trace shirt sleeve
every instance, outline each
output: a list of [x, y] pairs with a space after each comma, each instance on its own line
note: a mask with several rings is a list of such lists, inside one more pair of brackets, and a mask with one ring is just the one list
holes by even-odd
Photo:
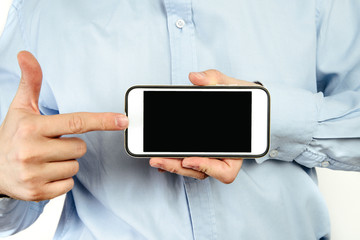
[[[20, 24], [20, 18], [18, 14], [19, 7], [21, 7], [15, 0], [10, 9], [6, 25], [2, 35], [0, 38], [0, 123], [4, 120], [10, 104], [16, 92], [20, 79], [20, 70], [17, 63], [17, 54], [19, 51], [28, 49], [28, 48], [22, 34]], [[42, 212], [45, 205], [48, 201], [38, 202], [28, 202], [11, 199], [0, 199], [0, 237], [8, 236], [24, 229], [32, 224]]]
[[295, 161], [307, 167], [327, 167], [332, 169], [360, 171], [360, 32], [360, 2], [348, 0], [341, 1], [331, 0], [320, 0], [318, 5], [317, 20], [317, 88], [318, 92], [314, 93], [303, 89], [272, 85], [267, 86], [272, 96], [272, 128], [271, 145], [269, 155], [256, 161], [261, 162], [270, 158], [288, 161]]
[[12, 199], [4, 198], [0, 200], [0, 237], [4, 237], [12, 235], [26, 228], [36, 221], [38, 217], [39, 217], [48, 201], [43, 201], [38, 203], [36, 202], [29, 202]]

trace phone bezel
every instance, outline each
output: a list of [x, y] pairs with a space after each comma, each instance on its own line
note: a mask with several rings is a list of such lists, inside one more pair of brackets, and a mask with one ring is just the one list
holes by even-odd
[[[128, 154], [134, 157], [167, 157], [180, 158], [184, 157], [197, 156], [217, 158], [256, 158], [264, 156], [269, 151], [270, 133], [270, 95], [266, 88], [259, 86], [182, 86], [136, 85], [138, 86], [133, 86], [128, 89], [125, 96], [125, 112], [129, 119], [129, 127], [125, 131], [125, 148]], [[209, 153], [191, 152], [143, 152], [143, 127], [137, 127], [139, 126], [143, 126], [143, 109], [142, 92], [150, 90], [159, 91], [242, 91], [252, 91], [256, 94], [252, 94], [253, 98], [252, 119], [252, 146], [258, 146], [258, 144], [254, 145], [256, 141], [263, 141], [260, 147], [255, 151], [243, 153], [228, 153], [213, 152]], [[133, 109], [129, 117], [129, 101]], [[132, 133], [129, 137], [129, 129], [131, 129]], [[262, 105], [261, 102], [265, 102], [266, 106]], [[255, 118], [256, 114], [260, 116]], [[133, 144], [133, 142], [137, 142], [137, 144]], [[257, 99], [261, 96], [262, 99]]]

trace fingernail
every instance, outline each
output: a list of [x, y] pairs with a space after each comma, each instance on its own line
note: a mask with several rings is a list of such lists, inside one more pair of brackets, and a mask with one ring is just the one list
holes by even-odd
[[115, 122], [116, 126], [118, 126], [120, 128], [125, 128], [127, 127], [129, 122], [127, 116], [123, 115], [117, 115], [115, 118]]
[[204, 79], [206, 76], [204, 72], [192, 72], [192, 73], [196, 78], [200, 79]]
[[157, 168], [161, 168], [160, 164], [161, 165], [158, 161], [157, 161], [153, 159], [150, 159], [149, 163], [151, 167]]
[[195, 171], [195, 166], [187, 161], [188, 160], [183, 160], [182, 163], [182, 167], [190, 169], [194, 169]]
[[184, 168], [193, 169], [195, 169], [195, 166], [191, 165], [183, 165]]
[[150, 163], [150, 166], [155, 168], [159, 168], [161, 166], [159, 164], [155, 163]]

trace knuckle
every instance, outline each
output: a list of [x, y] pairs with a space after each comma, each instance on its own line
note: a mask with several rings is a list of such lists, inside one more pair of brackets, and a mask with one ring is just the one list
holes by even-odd
[[211, 69], [207, 71], [209, 71], [209, 75], [210, 74], [216, 78], [221, 78], [222, 74], [221, 72], [215, 69]]
[[31, 189], [35, 186], [36, 186], [36, 177], [24, 168], [20, 172], [18, 178], [21, 184]]
[[53, 197], [56, 197], [60, 195], [64, 194], [68, 192], [72, 189], [73, 189], [73, 188], [75, 184], [73, 178], [70, 178], [66, 180], [59, 189], [60, 190], [56, 193], [55, 193]]
[[39, 189], [28, 189], [26, 193], [26, 197], [25, 197], [26, 199], [24, 200], [29, 201], [38, 201], [42, 199], [43, 194], [41, 190]]
[[77, 174], [79, 170], [80, 166], [79, 168], [79, 164], [78, 161], [74, 160], [72, 165], [71, 170], [73, 176]]
[[100, 125], [99, 123], [100, 130], [105, 131], [103, 130], [107, 130], [108, 122], [106, 117], [102, 117], [101, 119], [100, 117]]
[[29, 138], [29, 137], [34, 135], [34, 133], [36, 133], [38, 129], [37, 124], [32, 119], [28, 118], [22, 118], [19, 122], [17, 127], [16, 136], [20, 138], [20, 139]]
[[211, 174], [211, 171], [209, 167], [207, 166], [199, 166], [198, 169], [199, 172], [206, 174]]
[[21, 147], [14, 155], [14, 159], [18, 164], [23, 165], [23, 166], [28, 164], [29, 163], [33, 162], [35, 157], [34, 156], [32, 150], [26, 147]]
[[84, 131], [85, 127], [85, 123], [82, 118], [82, 117], [77, 114], [73, 114], [71, 118], [69, 120], [68, 125], [70, 132], [74, 134], [81, 133]]
[[42, 199], [44, 194], [44, 193], [36, 177], [30, 174], [23, 174], [20, 177], [22, 185], [25, 189], [24, 190], [25, 199], [23, 200], [30, 201], [38, 201]]
[[204, 173], [200, 174], [197, 178], [197, 179], [202, 180], [203, 180], [205, 179], [209, 176]]
[[74, 180], [75, 179], [71, 178], [68, 180], [68, 184], [67, 187], [65, 191], [67, 192], [71, 190], [74, 186], [75, 182], [74, 184]]
[[85, 154], [87, 151], [87, 145], [83, 140], [79, 139], [79, 141], [77, 145], [77, 150], [76, 148], [77, 153], [81, 156], [85, 155]]
[[170, 167], [168, 171], [175, 174], [179, 173], [179, 170], [173, 167], [171, 169]]

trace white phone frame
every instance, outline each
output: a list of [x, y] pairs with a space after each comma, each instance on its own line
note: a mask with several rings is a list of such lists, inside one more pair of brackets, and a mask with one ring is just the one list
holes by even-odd
[[[270, 125], [270, 96], [268, 92], [264, 87], [256, 86], [170, 86], [133, 86], [126, 91], [125, 104], [125, 111], [129, 119], [129, 124], [128, 128], [125, 132], [125, 148], [129, 155], [136, 157], [177, 157], [198, 156], [224, 158], [224, 157], [237, 158], [255, 158], [264, 156], [268, 151], [269, 147]], [[144, 152], [143, 149], [143, 102], [144, 91], [234, 91], [243, 91], [252, 92], [252, 135], [251, 143], [252, 147], [252, 152], [207, 152], [209, 153], [201, 152]]]

